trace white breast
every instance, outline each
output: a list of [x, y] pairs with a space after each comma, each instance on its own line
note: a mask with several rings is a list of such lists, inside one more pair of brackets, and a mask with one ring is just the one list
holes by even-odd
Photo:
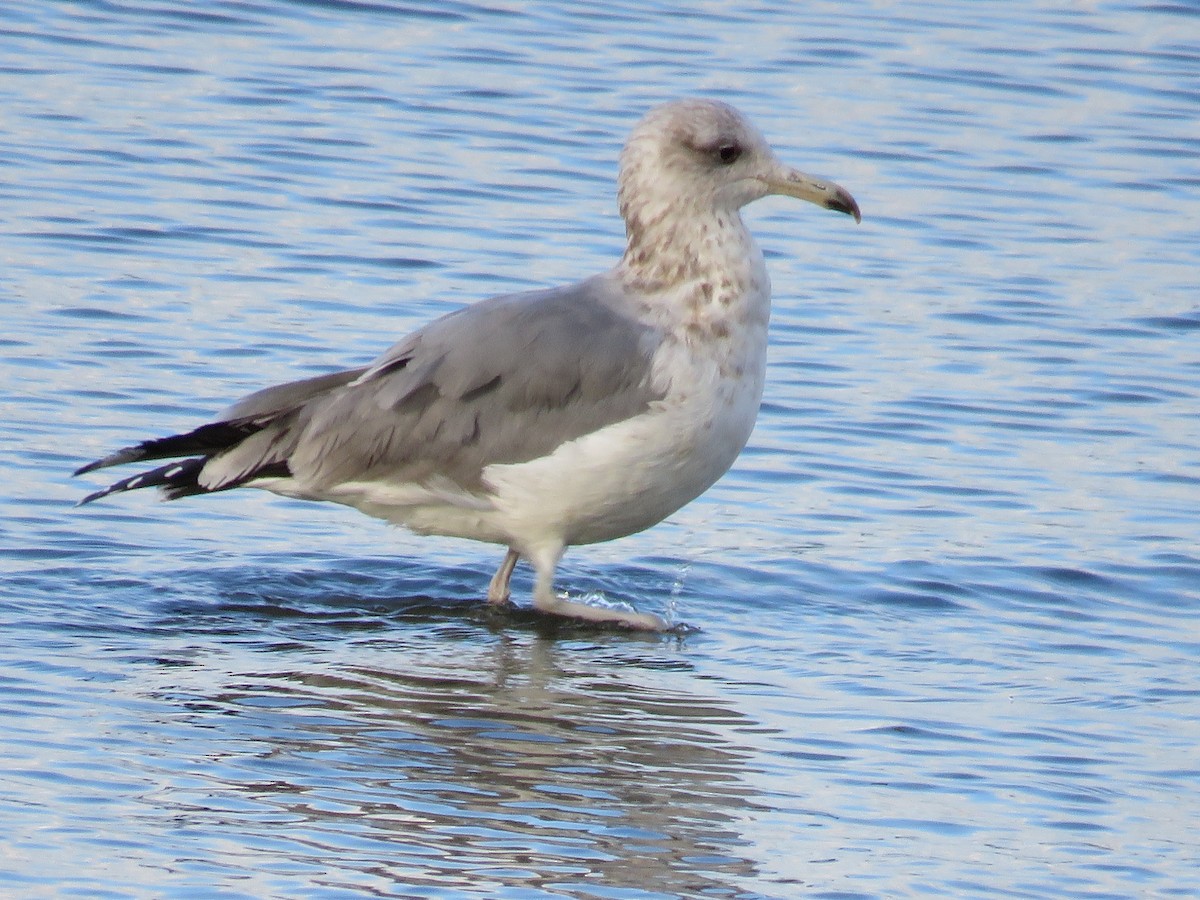
[[655, 357], [656, 378], [666, 387], [666, 395], [645, 413], [564, 444], [547, 457], [520, 464], [491, 466], [485, 472], [485, 481], [494, 492], [495, 524], [528, 541], [533, 534], [570, 545], [605, 541], [631, 534], [654, 525], [705, 491], [728, 469], [744, 446], [754, 426], [763, 386], [766, 334], [764, 321], [761, 327], [739, 330], [718, 349], [681, 338], [665, 342]]

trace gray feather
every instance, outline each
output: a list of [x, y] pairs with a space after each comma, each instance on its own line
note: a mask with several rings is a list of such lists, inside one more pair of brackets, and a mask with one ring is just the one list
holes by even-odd
[[639, 413], [661, 395], [650, 387], [651, 356], [661, 336], [623, 313], [604, 296], [606, 281], [592, 279], [570, 287], [491, 298], [438, 319], [387, 351], [360, 378], [303, 406], [293, 422], [284, 423], [276, 453], [285, 453], [290, 469], [302, 487], [316, 491], [368, 476], [415, 482], [437, 474], [470, 489], [478, 486], [483, 468], [491, 464], [524, 462], [547, 454], [563, 443]]
[[365, 367], [352, 370], [340, 371], [274, 386], [257, 391], [241, 399], [225, 410], [215, 420], [221, 422], [264, 417], [295, 409], [315, 398], [357, 379], [365, 372]]

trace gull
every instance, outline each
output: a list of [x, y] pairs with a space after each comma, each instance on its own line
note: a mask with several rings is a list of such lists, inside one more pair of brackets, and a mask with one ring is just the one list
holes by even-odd
[[653, 108], [637, 123], [619, 157], [618, 203], [628, 246], [614, 268], [571, 285], [492, 297], [440, 317], [399, 341], [369, 365], [267, 388], [239, 400], [209, 423], [182, 434], [142, 441], [77, 469], [76, 475], [127, 463], [176, 460], [90, 493], [81, 505], [121, 491], [158, 486], [166, 500], [251, 486], [289, 497], [345, 504], [419, 534], [450, 536], [503, 545], [508, 551], [487, 588], [488, 602], [510, 604], [509, 578], [522, 557], [535, 569], [534, 608], [544, 613], [647, 630], [666, 630], [668, 624], [656, 615], [575, 602], [555, 591], [555, 571], [567, 547], [612, 540], [650, 528], [704, 492], [728, 470], [750, 437], [764, 385], [771, 288], [763, 256], [740, 216], [742, 206], [772, 194], [796, 198], [861, 219], [858, 205], [844, 187], [782, 165], [759, 132], [735, 107], [710, 99], [683, 99]]

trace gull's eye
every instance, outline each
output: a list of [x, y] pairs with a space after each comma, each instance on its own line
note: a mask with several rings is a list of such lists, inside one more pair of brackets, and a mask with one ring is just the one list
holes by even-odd
[[740, 146], [735, 143], [728, 143], [720, 146], [717, 150], [717, 154], [722, 164], [727, 165], [734, 163], [742, 154], [742, 150]]

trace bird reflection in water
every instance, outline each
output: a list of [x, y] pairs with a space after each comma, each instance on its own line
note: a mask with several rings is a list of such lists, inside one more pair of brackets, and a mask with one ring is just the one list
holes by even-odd
[[264, 860], [286, 856], [289, 866], [324, 866], [328, 885], [391, 892], [397, 887], [525, 889], [623, 888], [677, 895], [735, 896], [756, 867], [739, 853], [739, 823], [755, 805], [744, 778], [750, 753], [730, 740], [729, 733], [755, 724], [714, 697], [698, 695], [692, 668], [657, 647], [627, 640], [553, 639], [510, 628], [494, 633], [461, 620], [409, 629], [331, 641], [327, 630], [320, 645], [271, 639], [181, 652], [156, 669], [173, 684], [153, 689], [158, 699], [189, 711], [189, 724], [213, 730], [205, 768], [154, 797], [194, 831], [211, 825], [214, 843], [236, 817], [247, 848], [230, 864], [261, 872]]

